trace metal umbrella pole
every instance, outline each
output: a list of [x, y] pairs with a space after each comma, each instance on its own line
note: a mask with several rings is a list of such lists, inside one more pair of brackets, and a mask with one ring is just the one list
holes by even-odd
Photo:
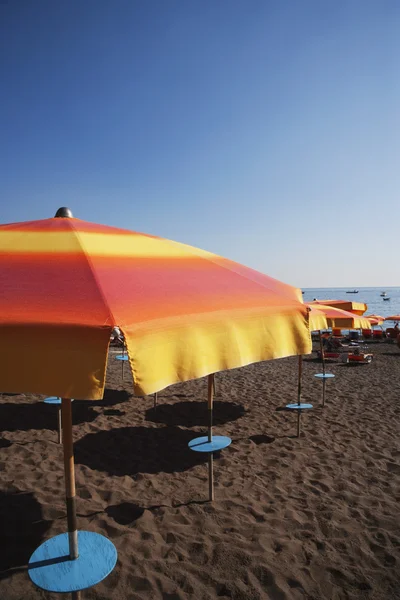
[[62, 397], [61, 402], [65, 485], [67, 517], [67, 532], [48, 539], [37, 548], [31, 556], [28, 566], [28, 572], [33, 583], [42, 589], [55, 593], [70, 593], [73, 600], [80, 600], [81, 595], [80, 591], [91, 587], [103, 580], [114, 568], [117, 558], [117, 550], [110, 540], [97, 533], [77, 530], [76, 507], [75, 474], [74, 466], [71, 399]]
[[216, 387], [216, 378], [214, 373], [213, 378], [213, 392], [214, 398], [217, 394]]
[[321, 354], [323, 369], [323, 387], [322, 402], [322, 406], [326, 405], [325, 404], [325, 392], [326, 382], [325, 373], [326, 375], [325, 359], [323, 347], [321, 330], [319, 330], [319, 336], [320, 342]]
[[58, 441], [60, 445], [62, 442], [62, 420], [61, 407], [59, 407], [58, 410]]
[[[213, 411], [213, 403], [214, 381], [214, 374], [208, 375], [208, 413], [209, 417], [208, 438], [208, 442], [211, 443], [212, 441]], [[210, 452], [208, 458], [209, 482], [209, 500], [212, 501], [214, 500], [214, 489], [213, 466], [213, 454], [214, 453]]]
[[72, 408], [70, 399], [62, 398], [62, 408], [63, 439], [64, 461], [64, 467], [66, 496], [67, 518], [68, 529], [69, 551], [69, 555], [72, 560], [78, 558], [78, 541], [76, 515], [76, 499], [75, 484], [74, 461], [73, 448], [72, 425]]
[[[63, 438], [64, 462], [65, 485], [66, 493], [67, 520], [69, 549], [69, 556], [71, 560], [77, 559], [79, 555], [78, 548], [78, 539], [76, 513], [76, 501], [75, 478], [73, 447], [72, 420], [72, 408], [71, 399], [62, 398], [61, 412], [62, 414]], [[70, 593], [72, 600], [81, 600], [81, 595], [80, 591]]]
[[335, 377], [335, 375], [331, 373], [326, 373], [325, 363], [324, 348], [323, 350], [322, 337], [321, 330], [319, 330], [319, 338], [320, 342], [321, 354], [323, 369], [323, 373], [319, 373], [314, 375], [319, 379], [322, 379], [323, 390], [322, 393], [322, 407], [324, 407], [325, 403], [326, 380]]
[[213, 403], [214, 381], [214, 374], [210, 374], [208, 377], [207, 391], [208, 409], [208, 429], [207, 436], [202, 436], [194, 439], [189, 442], [189, 448], [195, 452], [208, 453], [209, 490], [209, 500], [213, 502], [214, 498], [213, 460], [213, 452], [219, 451], [229, 446], [232, 440], [226, 436], [213, 436]]
[[322, 335], [321, 330], [319, 330], [319, 337], [321, 356], [323, 368], [323, 373], [325, 376], [325, 359], [323, 346]]
[[299, 355], [298, 366], [298, 404], [299, 408], [297, 412], [298, 417], [297, 422], [297, 437], [300, 437], [300, 432], [301, 412], [301, 408], [300, 410], [301, 403], [302, 381], [302, 368], [303, 364], [302, 355]]

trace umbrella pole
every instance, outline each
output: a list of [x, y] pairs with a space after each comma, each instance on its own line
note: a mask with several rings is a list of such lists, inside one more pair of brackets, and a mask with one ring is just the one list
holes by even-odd
[[123, 348], [123, 352], [122, 369], [122, 379], [124, 379], [124, 370], [125, 354], [125, 343], [124, 341]]
[[213, 376], [213, 392], [214, 398], [217, 394], [216, 389], [216, 384], [215, 373]]
[[157, 405], [158, 398], [158, 394], [157, 391], [154, 395], [154, 409], [156, 409]]
[[[208, 441], [212, 443], [213, 405], [214, 378], [214, 374], [210, 374], [208, 377], [208, 406], [209, 418]], [[214, 500], [214, 492], [213, 469], [213, 453], [210, 451], [208, 460], [209, 464], [209, 500], [212, 501]]]
[[[301, 403], [302, 381], [302, 368], [303, 364], [302, 359], [302, 355], [299, 355], [298, 368], [298, 404], [300, 407]], [[297, 422], [297, 437], [300, 437], [300, 427], [301, 415], [301, 411], [299, 408], [297, 412], [298, 417]]]
[[321, 330], [319, 330], [319, 334], [320, 348], [322, 361], [323, 369], [323, 373], [325, 376], [325, 360], [323, 346]]
[[74, 469], [73, 441], [72, 430], [72, 420], [71, 399], [66, 398], [62, 398], [62, 417], [63, 435], [64, 457], [65, 486], [66, 490], [67, 519], [68, 527], [69, 549], [70, 560], [78, 559], [78, 538], [76, 518], [75, 474]]
[[61, 407], [59, 407], [58, 410], [58, 441], [60, 445], [62, 442], [62, 420], [61, 411]]

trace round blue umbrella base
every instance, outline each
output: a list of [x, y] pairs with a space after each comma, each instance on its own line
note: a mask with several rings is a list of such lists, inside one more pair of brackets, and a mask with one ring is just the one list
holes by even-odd
[[221, 450], [225, 448], [231, 444], [231, 438], [224, 436], [213, 436], [210, 443], [207, 436], [196, 438], [190, 441], [188, 445], [191, 450], [198, 452], [210, 453]]
[[331, 373], [327, 373], [323, 374], [324, 373], [321, 373], [313, 375], [318, 378], [325, 379], [331, 378], [335, 377], [335, 375]]
[[297, 403], [294, 403], [286, 405], [286, 408], [293, 410], [298, 410], [309, 409], [313, 408], [313, 405], [308, 403], [303, 403], [299, 404]]
[[[44, 403], [53, 404], [61, 405], [61, 398], [57, 397], [48, 397], [44, 399]], [[73, 400], [74, 399], [71, 399], [71, 403]]]
[[69, 557], [68, 533], [64, 533], [51, 538], [38, 547], [30, 558], [28, 568], [29, 575], [33, 583], [40, 588], [48, 591], [61, 593], [76, 592], [94, 586], [110, 574], [116, 564], [117, 552], [113, 543], [105, 537], [97, 533], [85, 531], [78, 531], [78, 541], [79, 557], [73, 561]]
[[126, 355], [117, 355], [114, 357], [118, 360], [123, 361], [128, 361], [129, 359], [130, 358]]

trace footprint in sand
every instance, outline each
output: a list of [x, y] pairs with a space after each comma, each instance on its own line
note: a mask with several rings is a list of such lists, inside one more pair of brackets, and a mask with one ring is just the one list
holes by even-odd
[[386, 465], [388, 472], [398, 474], [400, 474], [400, 464], [393, 462], [387, 462]]

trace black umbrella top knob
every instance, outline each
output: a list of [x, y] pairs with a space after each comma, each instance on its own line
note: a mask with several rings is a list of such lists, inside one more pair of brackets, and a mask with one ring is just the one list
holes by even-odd
[[73, 218], [73, 214], [71, 210], [67, 207], [62, 207], [58, 209], [55, 215], [55, 218]]

